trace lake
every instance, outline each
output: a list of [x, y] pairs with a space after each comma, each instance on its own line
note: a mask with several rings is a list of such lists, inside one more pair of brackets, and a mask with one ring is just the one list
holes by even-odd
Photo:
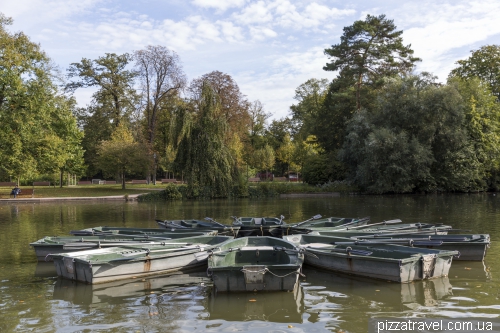
[[[500, 197], [493, 194], [449, 194], [445, 195], [346, 196], [317, 198], [194, 201], [151, 203], [102, 201], [42, 203], [0, 203], [0, 332], [304, 332], [366, 332], [370, 317], [498, 318], [500, 313]], [[149, 227], [156, 228], [155, 219], [201, 219], [209, 216], [220, 222], [230, 224], [232, 216], [284, 216], [288, 223], [301, 221], [317, 214], [327, 216], [359, 217], [370, 216], [372, 223], [398, 218], [409, 223], [417, 222], [449, 224], [465, 233], [489, 233], [493, 242], [484, 262], [453, 261], [449, 277], [404, 284], [352, 277], [305, 266], [300, 287], [293, 292], [225, 294], [215, 294], [206, 278], [205, 270], [95, 285], [87, 285], [57, 278], [52, 263], [37, 263], [35, 253], [28, 244], [46, 236], [68, 235], [69, 231], [96, 226]]]

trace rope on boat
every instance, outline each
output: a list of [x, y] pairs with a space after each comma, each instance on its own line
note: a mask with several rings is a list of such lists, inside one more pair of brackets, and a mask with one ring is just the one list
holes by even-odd
[[301, 276], [301, 277], [305, 277], [306, 276], [299, 271], [299, 270], [291, 272], [287, 274], [281, 276], [276, 274], [271, 271], [266, 267], [266, 268], [256, 271], [251, 270], [241, 269], [241, 272], [245, 273], [249, 272], [250, 273], [256, 273], [263, 274], [263, 275], [268, 272], [269, 273], [277, 277], [282, 278], [283, 278], [292, 274], [297, 274]]

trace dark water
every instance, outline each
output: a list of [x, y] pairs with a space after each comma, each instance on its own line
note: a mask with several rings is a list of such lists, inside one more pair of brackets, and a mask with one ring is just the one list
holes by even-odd
[[[466, 195], [394, 196], [366, 196], [249, 201], [251, 200], [159, 203], [102, 202], [96, 203], [69, 202], [48, 204], [0, 204], [0, 332], [302, 332], [366, 332], [369, 317], [497, 318], [500, 314], [500, 245], [500, 197], [486, 194]], [[285, 293], [213, 294], [203, 270], [175, 275], [125, 281], [92, 286], [59, 279], [55, 275], [52, 264], [38, 264], [29, 243], [48, 235], [66, 235], [71, 230], [102, 225], [156, 228], [155, 219], [201, 218], [209, 216], [221, 222], [230, 223], [230, 216], [278, 216], [283, 214], [289, 222], [304, 220], [316, 214], [326, 216], [371, 217], [372, 222], [400, 218], [405, 222], [440, 222], [475, 233], [490, 233], [492, 245], [484, 262], [453, 261], [449, 277], [408, 284], [400, 284], [346, 276], [304, 266], [305, 278], [301, 278], [301, 286], [294, 292]]]

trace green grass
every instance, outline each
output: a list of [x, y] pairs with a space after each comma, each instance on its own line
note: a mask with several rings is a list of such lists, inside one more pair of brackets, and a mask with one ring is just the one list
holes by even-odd
[[[166, 186], [158, 185], [131, 185], [127, 184], [126, 189], [122, 190], [120, 185], [88, 185], [64, 187], [62, 188], [50, 186], [51, 187], [35, 187], [34, 198], [59, 197], [91, 197], [112, 196], [147, 193], [157, 190], [163, 190]], [[9, 198], [11, 189], [10, 187], [0, 187], [0, 198]], [[33, 187], [25, 186], [20, 186], [22, 192], [23, 188], [30, 189]]]

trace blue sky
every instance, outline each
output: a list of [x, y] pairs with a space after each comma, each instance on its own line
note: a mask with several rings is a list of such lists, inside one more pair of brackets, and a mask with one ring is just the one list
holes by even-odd
[[[399, 30], [403, 30], [404, 44], [411, 44], [416, 56], [423, 59], [416, 70], [433, 72], [443, 82], [457, 60], [468, 57], [471, 51], [487, 44], [500, 44], [500, 0], [454, 1], [417, 0], [401, 1], [388, 0], [356, 1], [316, 0], [312, 1], [270, 0], [253, 1], [248, 0], [80, 0], [0, 0], [0, 11], [14, 19], [13, 31], [23, 31], [39, 44], [64, 72], [70, 63], [80, 61], [83, 57], [93, 59], [105, 54], [131, 52], [149, 45], [162, 45], [178, 52], [189, 81], [215, 69], [230, 74], [250, 101], [260, 100], [275, 119], [288, 115], [295, 88], [310, 78], [333, 78], [335, 74], [323, 71], [322, 67], [329, 61], [322, 50], [339, 42], [344, 26], [350, 25], [356, 20], [365, 18], [366, 14], [378, 15], [383, 14], [394, 21]], [[92, 90], [78, 90], [75, 96], [82, 107], [89, 102]]]

